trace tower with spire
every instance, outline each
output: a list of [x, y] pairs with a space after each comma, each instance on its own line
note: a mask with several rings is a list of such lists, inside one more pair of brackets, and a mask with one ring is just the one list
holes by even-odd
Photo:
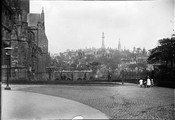
[[119, 38], [118, 46], [118, 50], [121, 51], [121, 45], [120, 40]]
[[[34, 39], [30, 39], [36, 41], [37, 44], [36, 45], [38, 49], [39, 47], [39, 51], [38, 52], [42, 54], [38, 54], [37, 59], [36, 57], [37, 63], [36, 62], [37, 66], [36, 68], [35, 65], [32, 65], [32, 67], [35, 71], [37, 73], [42, 73], [40, 77], [40, 75], [35, 76], [40, 79], [42, 75], [43, 77], [46, 71], [46, 67], [48, 67], [48, 60], [47, 62], [48, 56], [48, 41], [45, 31], [45, 19], [44, 11], [43, 7], [41, 13], [29, 13], [28, 16], [27, 20], [28, 24], [28, 29], [30, 33], [34, 36], [37, 36], [35, 37], [30, 37]], [[33, 45], [34, 44], [30, 45], [33, 46]], [[43, 79], [44, 79], [46, 78], [41, 78]], [[31, 49], [33, 49], [32, 47]], [[34, 28], [36, 29], [33, 29]], [[32, 57], [32, 54], [31, 55]]]
[[102, 32], [102, 44], [101, 48], [104, 49], [105, 49], [104, 38], [104, 32]]
[[44, 8], [42, 6], [41, 18], [40, 16], [41, 20], [41, 23], [45, 31], [45, 27], [44, 18]]

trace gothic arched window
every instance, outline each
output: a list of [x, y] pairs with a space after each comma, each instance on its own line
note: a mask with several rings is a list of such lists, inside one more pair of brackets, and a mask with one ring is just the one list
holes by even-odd
[[30, 42], [34, 42], [34, 33], [31, 31], [29, 31], [28, 35], [28, 39]]

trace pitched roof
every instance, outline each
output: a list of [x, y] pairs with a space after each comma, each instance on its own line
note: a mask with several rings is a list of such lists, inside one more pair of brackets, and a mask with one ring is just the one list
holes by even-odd
[[37, 24], [40, 20], [40, 14], [33, 13], [29, 13], [31, 14], [28, 14], [27, 19], [28, 25], [31, 26], [37, 26]]

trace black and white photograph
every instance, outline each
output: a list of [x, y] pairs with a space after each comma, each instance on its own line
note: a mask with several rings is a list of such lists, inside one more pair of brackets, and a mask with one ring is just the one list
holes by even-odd
[[110, 1], [106, 0], [2, 0], [1, 3], [1, 97], [1, 120], [61, 120], [68, 119], [72, 120], [95, 119], [142, 119], [171, 120], [175, 119], [175, 36], [175, 0], [114, 0]]

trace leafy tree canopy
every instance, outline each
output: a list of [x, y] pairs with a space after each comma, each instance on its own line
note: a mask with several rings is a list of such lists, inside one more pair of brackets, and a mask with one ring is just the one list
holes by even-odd
[[173, 38], [169, 39], [171, 38], [165, 38], [163, 39], [162, 39], [158, 41], [159, 45], [160, 46], [155, 47], [154, 49], [150, 50], [150, 56], [148, 58], [148, 63], [155, 63], [168, 64], [170, 62], [172, 66], [173, 64], [173, 62], [175, 58], [174, 53], [175, 55], [174, 50], [175, 52], [175, 39]]

